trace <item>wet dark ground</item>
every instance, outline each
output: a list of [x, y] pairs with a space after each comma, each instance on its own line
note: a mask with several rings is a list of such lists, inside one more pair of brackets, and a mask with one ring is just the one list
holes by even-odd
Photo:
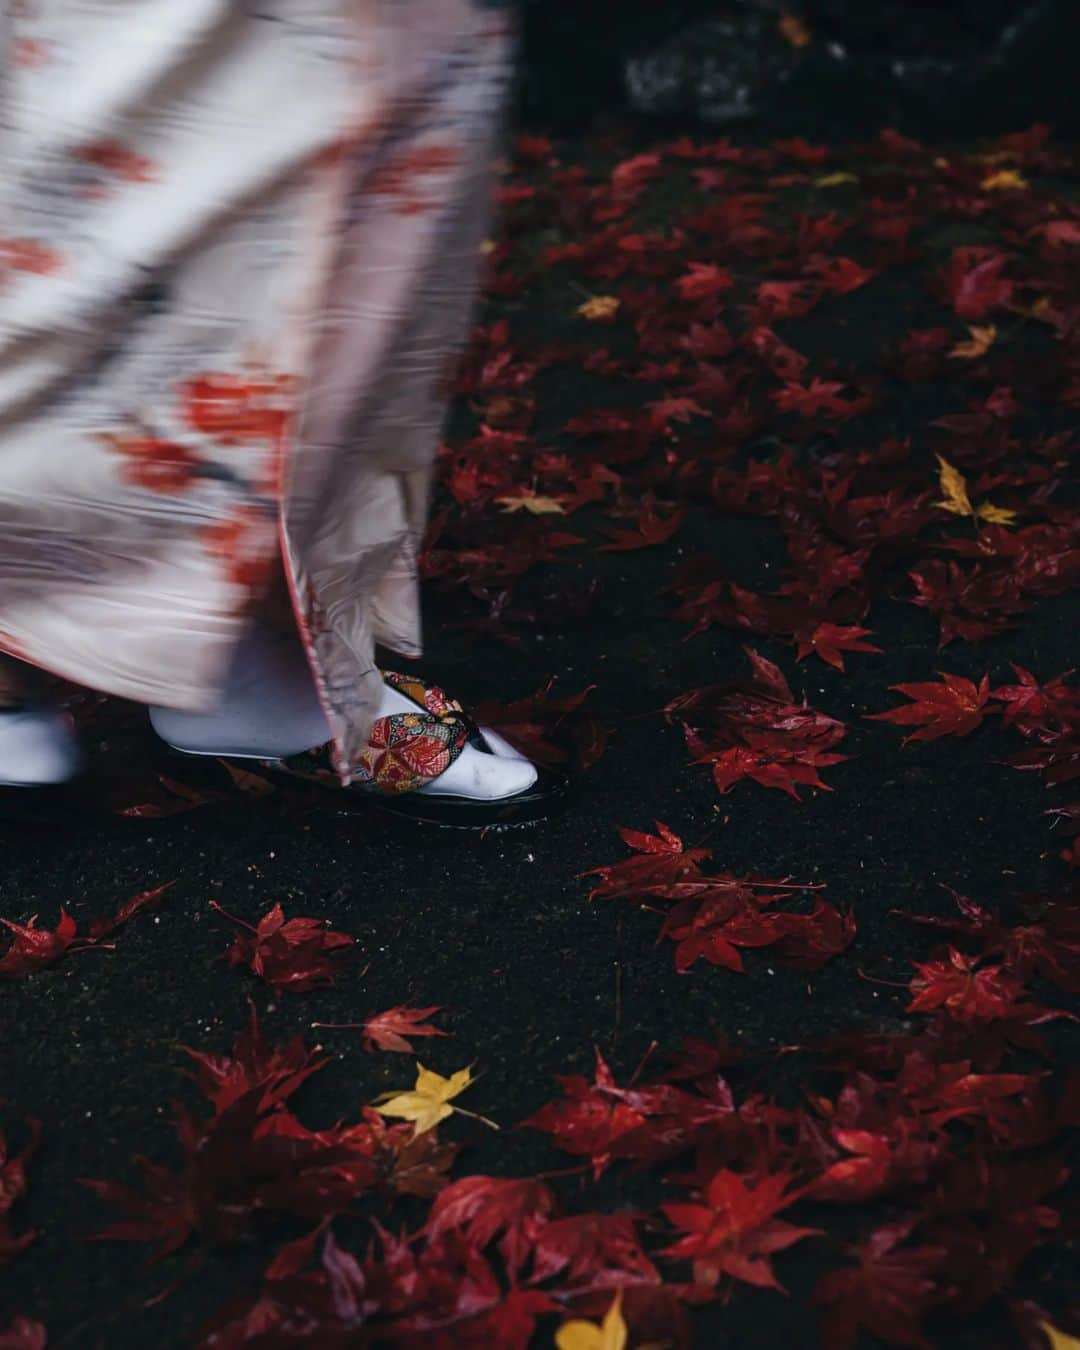
[[[906, 991], [860, 977], [905, 981], [933, 941], [893, 912], [949, 913], [948, 885], [989, 904], [1062, 878], [1042, 780], [1000, 763], [1020, 742], [994, 722], [969, 737], [903, 748], [897, 727], [862, 720], [899, 702], [888, 685], [930, 678], [937, 669], [1009, 683], [1013, 661], [1047, 680], [1075, 662], [1078, 607], [1073, 597], [1036, 604], [1015, 632], [936, 655], [937, 624], [923, 611], [891, 599], [877, 602], [870, 620], [883, 655], [849, 655], [843, 675], [766, 638], [753, 644], [786, 671], [796, 695], [849, 724], [848, 762], [824, 773], [834, 791], [807, 794], [801, 805], [746, 783], [723, 800], [656, 710], [686, 688], [743, 674], [740, 638], [715, 630], [684, 642], [684, 628], [669, 621], [671, 549], [590, 558], [604, 580], [604, 606], [585, 623], [527, 635], [523, 652], [447, 634], [431, 604], [429, 673], [467, 701], [528, 695], [553, 674], [567, 693], [595, 684], [593, 706], [614, 731], [608, 752], [578, 780], [570, 814], [534, 830], [484, 836], [414, 830], [376, 818], [299, 817], [276, 798], [241, 801], [154, 823], [88, 816], [46, 828], [5, 829], [0, 837], [4, 915], [52, 924], [62, 904], [79, 920], [109, 912], [129, 894], [175, 879], [165, 905], [119, 933], [115, 951], [77, 953], [49, 971], [1, 988], [0, 1095], [12, 1143], [20, 1142], [22, 1116], [40, 1117], [44, 1136], [15, 1225], [41, 1229], [39, 1241], [0, 1274], [3, 1320], [17, 1311], [45, 1321], [56, 1345], [79, 1347], [189, 1347], [202, 1320], [232, 1295], [254, 1289], [271, 1247], [241, 1247], [216, 1256], [159, 1307], [140, 1306], [184, 1268], [184, 1256], [148, 1269], [138, 1247], [84, 1241], [106, 1217], [79, 1178], [132, 1179], [132, 1157], [175, 1158], [169, 1102], [189, 1098], [180, 1046], [221, 1050], [230, 1045], [253, 996], [271, 1038], [286, 1038], [317, 1021], [348, 1022], [396, 1004], [444, 1005], [452, 1039], [421, 1042], [422, 1059], [444, 1073], [471, 1061], [481, 1076], [468, 1104], [511, 1128], [555, 1094], [554, 1075], [591, 1071], [595, 1046], [626, 1076], [655, 1040], [666, 1048], [716, 1026], [761, 1049], [841, 1031], [903, 1028]], [[741, 977], [703, 966], [680, 978], [654, 913], [587, 902], [583, 870], [625, 856], [614, 827], [650, 828], [658, 816], [693, 844], [707, 838], [718, 869], [826, 883], [826, 898], [855, 910], [859, 930], [853, 949], [812, 976], [752, 959]], [[233, 934], [210, 900], [251, 921], [280, 899], [287, 913], [322, 916], [358, 938], [362, 956], [332, 990], [279, 998], [220, 960]], [[805, 1297], [822, 1265], [811, 1243], [777, 1261], [791, 1299], [740, 1289], [731, 1305], [701, 1314], [702, 1347], [813, 1346], [817, 1336]], [[407, 1058], [364, 1054], [355, 1034], [322, 1032], [338, 1060], [303, 1090], [304, 1120], [327, 1125], [409, 1078]], [[721, 553], [742, 585], [768, 585], [782, 555], [773, 524], [696, 512], [677, 547]], [[521, 1176], [567, 1165], [540, 1134], [506, 1128], [498, 1136], [478, 1128], [456, 1170]], [[617, 1170], [583, 1196], [578, 1178], [560, 1184], [573, 1205], [640, 1206], [658, 1199], [656, 1182]], [[962, 1350], [1012, 1344], [997, 1306], [959, 1329], [937, 1324], [932, 1344]], [[1054, 1304], [1068, 1286], [1067, 1246], [1026, 1265], [1017, 1292]], [[912, 324], [901, 307], [869, 316], [850, 338], [885, 348]], [[572, 382], [550, 389], [556, 421], [580, 411]], [[1059, 1057], [1076, 1051], [1074, 1032], [1053, 1030]], [[926, 424], [915, 401], [899, 435]], [[342, 1238], [363, 1243], [361, 1226], [339, 1223]], [[752, 1082], [754, 1070], [734, 1071], [737, 1090]]]

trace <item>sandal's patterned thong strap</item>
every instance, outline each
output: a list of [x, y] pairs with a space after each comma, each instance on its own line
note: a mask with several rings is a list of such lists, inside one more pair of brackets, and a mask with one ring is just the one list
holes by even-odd
[[392, 714], [376, 720], [356, 768], [357, 781], [368, 783], [381, 792], [394, 793], [414, 791], [443, 773], [478, 735], [476, 727], [457, 701], [452, 699], [436, 686], [428, 685], [416, 678], [392, 672], [383, 672], [384, 681], [417, 705], [417, 711]]
[[[427, 685], [417, 678], [383, 671], [384, 681], [417, 705], [416, 711], [392, 714], [376, 719], [354, 771], [354, 784], [369, 790], [389, 794], [413, 792], [446, 771], [469, 744], [484, 746], [476, 725], [457, 702], [436, 686]], [[298, 774], [328, 782], [336, 781], [325, 747], [284, 760], [285, 767]]]

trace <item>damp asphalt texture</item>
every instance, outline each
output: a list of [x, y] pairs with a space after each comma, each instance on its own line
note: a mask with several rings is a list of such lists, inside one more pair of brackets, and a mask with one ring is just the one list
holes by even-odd
[[[666, 1050], [716, 1027], [762, 1049], [843, 1031], [897, 1031], [907, 1026], [903, 983], [934, 938], [894, 912], [949, 913], [948, 885], [985, 903], [1061, 883], [1059, 851], [1041, 778], [1001, 763], [1021, 743], [995, 719], [970, 736], [902, 748], [900, 728], [863, 719], [898, 703], [888, 685], [931, 678], [937, 669], [1009, 683], [1013, 661], [1047, 680], [1074, 664], [1080, 607], [1069, 596], [1035, 604], [1015, 630], [981, 643], [957, 642], [938, 655], [935, 619], [907, 603], [879, 598], [870, 619], [882, 655], [849, 655], [845, 674], [814, 661], [795, 664], [791, 647], [763, 638], [754, 644], [786, 672], [796, 695], [849, 724], [848, 762], [823, 773], [834, 791], [806, 793], [801, 804], [748, 783], [719, 799], [706, 769], [691, 767], [681, 735], [656, 710], [684, 689], [744, 674], [740, 636], [715, 629], [685, 642], [685, 627], [670, 621], [672, 548], [591, 556], [603, 601], [587, 619], [526, 634], [521, 651], [446, 631], [455, 614], [434, 596], [429, 604], [427, 673], [466, 701], [526, 696], [555, 674], [567, 694], [593, 685], [592, 704], [613, 731], [608, 751], [579, 780], [567, 815], [531, 830], [482, 836], [420, 829], [373, 817], [299, 816], [274, 798], [240, 800], [149, 823], [88, 813], [47, 827], [4, 827], [0, 834], [3, 915], [54, 924], [61, 904], [83, 922], [136, 892], [175, 880], [165, 904], [119, 933], [114, 951], [77, 954], [37, 976], [0, 987], [0, 1100], [11, 1144], [20, 1144], [26, 1115], [42, 1120], [42, 1140], [14, 1226], [41, 1230], [30, 1250], [0, 1272], [0, 1325], [17, 1312], [42, 1319], [56, 1344], [77, 1350], [192, 1346], [201, 1322], [228, 1299], [253, 1290], [275, 1242], [224, 1250], [161, 1305], [140, 1306], [183, 1268], [184, 1256], [148, 1268], [138, 1246], [85, 1241], [108, 1216], [79, 1178], [134, 1179], [133, 1157], [176, 1160], [169, 1103], [195, 1097], [182, 1078], [182, 1046], [221, 1051], [230, 1046], [253, 997], [271, 1039], [305, 1033], [312, 1021], [350, 1022], [395, 1004], [442, 1005], [451, 1039], [419, 1042], [423, 1060], [444, 1073], [470, 1062], [481, 1076], [468, 1104], [509, 1128], [457, 1132], [469, 1144], [455, 1170], [525, 1176], [569, 1163], [540, 1133], [510, 1128], [557, 1094], [556, 1074], [590, 1073], [597, 1046], [625, 1078], [655, 1041]], [[717, 869], [825, 883], [825, 897], [856, 912], [854, 948], [810, 977], [753, 954], [743, 975], [701, 966], [680, 977], [654, 912], [588, 901], [584, 870], [626, 856], [615, 827], [650, 828], [659, 817], [693, 844], [707, 838]], [[332, 989], [284, 998], [220, 960], [233, 934], [210, 900], [251, 921], [279, 900], [288, 914], [318, 915], [357, 937], [361, 956]], [[807, 1242], [777, 1262], [791, 1298], [741, 1287], [732, 1303], [700, 1314], [700, 1345], [746, 1349], [817, 1344], [808, 1298], [821, 1264]], [[301, 1115], [312, 1126], [352, 1117], [383, 1089], [407, 1085], [409, 1058], [363, 1053], [355, 1032], [320, 1033], [339, 1058], [302, 1090]], [[742, 585], [770, 589], [783, 555], [775, 524], [693, 511], [677, 548], [719, 553]], [[658, 1180], [616, 1168], [597, 1186], [560, 1182], [572, 1209], [648, 1206], [661, 1198]], [[996, 1305], [960, 1326], [937, 1325], [933, 1345], [961, 1350], [1008, 1344]], [[1016, 1292], [1054, 1305], [1068, 1286], [1064, 1247], [1025, 1266]], [[885, 350], [914, 323], [903, 307], [862, 316], [850, 305], [851, 337]], [[556, 421], [581, 411], [582, 385], [558, 380], [546, 386]], [[1076, 1053], [1072, 1030], [1050, 1028], [1058, 1056]], [[362, 1229], [338, 1224], [341, 1239], [363, 1244]]]

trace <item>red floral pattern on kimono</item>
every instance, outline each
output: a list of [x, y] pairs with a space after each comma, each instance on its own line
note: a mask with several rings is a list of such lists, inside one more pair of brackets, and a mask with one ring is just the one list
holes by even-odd
[[150, 491], [174, 495], [189, 489], [195, 482], [195, 473], [202, 461], [191, 448], [177, 442], [146, 435], [122, 435], [106, 434], [103, 438], [106, 444], [127, 461], [119, 470], [123, 481]]
[[119, 141], [101, 140], [75, 148], [73, 154], [78, 158], [103, 170], [108, 174], [133, 182], [151, 182], [156, 176], [155, 165], [151, 159], [137, 153]]
[[244, 622], [273, 568], [282, 566], [334, 737], [336, 772], [401, 778], [449, 753], [455, 737], [392, 729], [377, 767], [363, 757], [382, 687], [373, 652], [377, 642], [412, 657], [421, 652], [415, 570], [443, 407], [442, 378], [467, 331], [510, 51], [507, 17], [470, 0], [402, 0], [371, 6], [352, 0], [206, 0], [163, 8], [154, 0], [19, 0], [0, 36], [0, 649], [108, 693], [192, 709], [212, 704]]
[[225, 373], [205, 373], [192, 378], [180, 390], [184, 421], [195, 431], [209, 435], [226, 445], [262, 440], [278, 444], [289, 430], [295, 382], [286, 376], [262, 378]]

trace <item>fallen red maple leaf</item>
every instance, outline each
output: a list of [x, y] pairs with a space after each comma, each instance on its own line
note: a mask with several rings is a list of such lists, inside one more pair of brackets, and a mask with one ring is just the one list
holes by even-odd
[[877, 275], [876, 271], [862, 266], [849, 257], [835, 256], [830, 258], [819, 257], [812, 260], [807, 264], [806, 271], [817, 278], [826, 290], [838, 295], [846, 294], [864, 285]]
[[[998, 1162], [983, 1167], [983, 1177], [974, 1186], [967, 1180], [956, 1186], [955, 1178], [971, 1171], [970, 1164], [959, 1163], [948, 1179], [951, 1183], [942, 1199], [947, 1211], [922, 1229], [926, 1240], [948, 1251], [948, 1265], [941, 1278], [942, 1292], [941, 1307], [954, 1316], [969, 1317], [1005, 1291], [1015, 1282], [1019, 1269], [1038, 1245], [1052, 1241], [1061, 1223], [1061, 1215], [1029, 1190], [1031, 1183], [1022, 1174], [1033, 1169], [1015, 1160], [1006, 1169], [1011, 1189], [1017, 1190], [1017, 1181], [1028, 1192], [1027, 1196], [994, 1194], [1002, 1188], [984, 1179], [1006, 1171]], [[1064, 1180], [1064, 1167], [1058, 1175]]]
[[[360, 1265], [352, 1255], [339, 1248], [332, 1233], [323, 1222], [313, 1232], [282, 1247], [266, 1269], [259, 1296], [234, 1300], [220, 1310], [203, 1330], [201, 1350], [241, 1350], [267, 1339], [291, 1339], [290, 1326], [303, 1325], [306, 1333], [322, 1336], [325, 1345], [342, 1345], [350, 1334], [358, 1330], [364, 1318], [365, 1275]], [[319, 1238], [325, 1237], [316, 1270], [307, 1270]]]
[[1080, 722], [1080, 691], [1066, 682], [1073, 672], [1069, 671], [1041, 685], [1033, 674], [1020, 666], [1012, 663], [1018, 678], [1018, 684], [997, 686], [990, 691], [989, 697], [1002, 705], [1003, 726], [1014, 726], [1025, 735], [1037, 735], [1045, 727]]
[[674, 282], [675, 289], [681, 298], [687, 300], [698, 300], [711, 297], [731, 288], [734, 283], [729, 271], [716, 265], [690, 261], [688, 265], [689, 271]]
[[808, 1187], [808, 1194], [816, 1201], [851, 1204], [871, 1201], [902, 1185], [918, 1185], [926, 1180], [931, 1166], [944, 1153], [944, 1145], [933, 1138], [931, 1130], [917, 1119], [895, 1107], [895, 1117], [877, 1121], [878, 1129], [857, 1129], [833, 1123], [827, 1131], [805, 1116], [800, 1122], [801, 1143], [812, 1146], [814, 1155], [825, 1164], [824, 1170]]
[[538, 1233], [548, 1222], [555, 1208], [555, 1195], [544, 1183], [529, 1179], [518, 1180], [475, 1175], [452, 1182], [435, 1200], [424, 1228], [426, 1236], [437, 1240], [449, 1233], [459, 1234], [474, 1250], [482, 1250], [498, 1237], [500, 1251], [512, 1281], [516, 1282], [534, 1246]]
[[76, 938], [76, 921], [61, 906], [59, 922], [54, 930], [37, 928], [37, 915], [32, 916], [24, 926], [0, 916], [0, 922], [15, 936], [0, 961], [0, 977], [18, 978], [47, 967], [61, 958], [71, 947]]
[[[533, 1280], [537, 1282], [557, 1278], [563, 1288], [600, 1286], [606, 1290], [617, 1284], [639, 1282], [659, 1285], [659, 1272], [644, 1250], [638, 1230], [639, 1218], [632, 1213], [584, 1213], [553, 1219], [538, 1230], [533, 1249]], [[597, 1280], [600, 1273], [607, 1274], [607, 1280]]]
[[1070, 898], [1033, 897], [1022, 904], [1027, 921], [1008, 925], [997, 915], [947, 887], [951, 892], [962, 917], [949, 918], [900, 912], [913, 923], [957, 933], [980, 942], [980, 957], [1001, 957], [1004, 965], [1012, 974], [1025, 981], [1037, 976], [1047, 979], [1069, 992], [1080, 993], [1080, 912]]
[[936, 1131], [952, 1120], [981, 1118], [992, 1122], [1004, 1138], [1008, 1136], [1008, 1116], [1001, 1113], [1002, 1105], [1022, 1094], [1029, 1094], [1036, 1089], [1040, 1075], [1009, 1073], [988, 1074], [972, 1072], [969, 1060], [956, 1063], [936, 1065], [932, 1076], [920, 1085], [901, 1083], [908, 1096]]
[[441, 1004], [417, 1009], [400, 1005], [369, 1017], [362, 1025], [364, 1033], [364, 1049], [371, 1051], [378, 1049], [384, 1051], [413, 1054], [414, 1048], [407, 1037], [442, 1037], [449, 1034], [434, 1025], [426, 1024], [424, 1019], [441, 1010]]
[[166, 893], [176, 882], [172, 881], [134, 895], [120, 905], [116, 912], [110, 919], [92, 919], [89, 928], [89, 939], [95, 943], [111, 935], [139, 914], [145, 911], [157, 908]]
[[901, 1246], [915, 1227], [915, 1219], [902, 1219], [881, 1226], [866, 1237], [855, 1251], [859, 1264], [828, 1272], [819, 1279], [814, 1292], [814, 1302], [827, 1305], [822, 1335], [826, 1350], [854, 1350], [862, 1329], [903, 1350], [930, 1350], [930, 1343], [922, 1333], [921, 1322], [940, 1295], [939, 1279], [947, 1275], [948, 1250], [932, 1245], [907, 1247]]
[[358, 1147], [369, 1159], [374, 1169], [374, 1183], [382, 1194], [390, 1198], [407, 1195], [429, 1200], [440, 1193], [449, 1183], [449, 1171], [460, 1150], [458, 1145], [440, 1141], [435, 1129], [416, 1136], [411, 1122], [403, 1121], [391, 1124], [374, 1109], [365, 1107], [362, 1112], [362, 1124], [355, 1137]]
[[855, 939], [856, 923], [852, 913], [841, 911], [831, 904], [816, 897], [811, 914], [785, 913], [782, 933], [775, 954], [780, 963], [795, 969], [814, 971], [821, 969], [827, 962], [847, 949]]
[[237, 1043], [232, 1062], [194, 1054], [198, 1067], [195, 1077], [216, 1107], [212, 1115], [203, 1119], [177, 1106], [176, 1131], [182, 1164], [175, 1169], [140, 1156], [135, 1159], [141, 1173], [140, 1186], [102, 1180], [83, 1180], [83, 1184], [123, 1216], [95, 1235], [96, 1239], [150, 1243], [149, 1259], [157, 1260], [182, 1247], [195, 1233], [208, 1243], [231, 1242], [250, 1235], [256, 1223], [273, 1213], [317, 1221], [347, 1210], [365, 1190], [387, 1182], [396, 1165], [385, 1154], [404, 1145], [403, 1132], [388, 1139], [388, 1130], [367, 1115], [354, 1125], [336, 1124], [325, 1130], [308, 1130], [287, 1106], [288, 1100], [320, 1065], [297, 1041], [269, 1051], [261, 1043], [255, 1020]]
[[318, 1059], [318, 1051], [307, 1049], [299, 1036], [281, 1045], [268, 1046], [253, 1003], [249, 1003], [249, 1024], [237, 1037], [230, 1055], [211, 1054], [186, 1047], [180, 1047], [195, 1062], [196, 1068], [190, 1074], [200, 1091], [218, 1113], [225, 1111], [241, 1098], [257, 1088], [278, 1102], [284, 1102], [308, 1078], [328, 1063], [326, 1058]]
[[[637, 851], [652, 854], [666, 854], [685, 855], [686, 851], [682, 839], [663, 822], [656, 821], [657, 835], [651, 835], [645, 832], [619, 827], [618, 833], [626, 844]], [[704, 851], [703, 856], [708, 856], [708, 852]]]
[[375, 1223], [382, 1250], [372, 1247], [362, 1260], [340, 1246], [328, 1230], [314, 1269], [308, 1268], [321, 1229], [283, 1249], [267, 1269], [259, 1297], [232, 1302], [214, 1318], [201, 1344], [205, 1350], [235, 1350], [264, 1343], [285, 1344], [294, 1340], [296, 1327], [315, 1345], [343, 1348], [374, 1333], [397, 1344], [430, 1346], [434, 1350], [496, 1346], [503, 1350], [525, 1350], [533, 1339], [539, 1317], [560, 1307], [549, 1294], [537, 1289], [505, 1288], [479, 1250], [468, 1247], [451, 1233], [444, 1239], [419, 1240], [394, 1237]]
[[978, 320], [1010, 302], [1014, 284], [1001, 276], [1009, 260], [1005, 254], [989, 248], [964, 246], [953, 250], [948, 268], [941, 278], [944, 290], [957, 315], [964, 320]]
[[[710, 746], [688, 728], [686, 743], [694, 756], [693, 763], [711, 765], [714, 782], [720, 793], [724, 795], [743, 779], [749, 779], [766, 788], [780, 790], [798, 801], [798, 786], [831, 790], [818, 774], [817, 769], [845, 762], [846, 756], [825, 752], [797, 740], [755, 731], [744, 733], [745, 744], [733, 746]], [[806, 730], [817, 729], [811, 719], [807, 719]]]
[[581, 1075], [563, 1076], [558, 1080], [565, 1095], [564, 1100], [548, 1103], [521, 1124], [550, 1134], [558, 1147], [572, 1154], [590, 1159], [595, 1176], [599, 1176], [611, 1162], [613, 1145], [622, 1136], [638, 1128], [646, 1120], [643, 1115], [604, 1090], [615, 1086], [615, 1080], [601, 1054], [597, 1050], [595, 1079], [592, 1083]]
[[509, 1350], [526, 1350], [535, 1343], [538, 1319], [541, 1315], [556, 1311], [558, 1306], [548, 1293], [534, 1289], [509, 1289], [495, 1306], [484, 1311], [477, 1320], [452, 1332], [450, 1341], [445, 1343], [448, 1350], [455, 1344], [470, 1344], [481, 1350], [485, 1347], [504, 1346]]
[[1080, 776], [1080, 731], [1070, 728], [1061, 729], [1045, 729], [1036, 734], [1035, 738], [1041, 743], [1038, 747], [1018, 752], [1009, 756], [1005, 762], [1020, 769], [1043, 771], [1047, 787], [1072, 782]]
[[781, 412], [796, 412], [805, 417], [812, 417], [823, 411], [829, 411], [835, 406], [838, 394], [845, 387], [841, 382], [828, 381], [815, 377], [805, 386], [794, 381], [786, 381], [782, 389], [772, 391], [770, 395]]
[[684, 396], [669, 396], [644, 405], [649, 412], [652, 427], [656, 430], [667, 429], [672, 421], [687, 423], [694, 416], [708, 416], [706, 410], [700, 407], [692, 398]]
[[771, 372], [786, 383], [801, 381], [808, 362], [806, 357], [782, 341], [772, 329], [765, 325], [759, 325], [748, 330], [743, 339], [746, 348], [760, 358]]
[[601, 880], [590, 893], [589, 898], [637, 898], [666, 894], [677, 884], [692, 881], [700, 876], [700, 862], [712, 855], [708, 849], [687, 849], [681, 838], [662, 822], [657, 821], [658, 836], [620, 828], [619, 832], [625, 843], [643, 855], [588, 870], [583, 876], [599, 876]]
[[107, 1181], [83, 1180], [83, 1184], [103, 1201], [122, 1212], [124, 1217], [94, 1236], [103, 1240], [134, 1241], [152, 1244], [151, 1260], [161, 1259], [182, 1247], [195, 1230], [197, 1219], [181, 1178], [166, 1168], [138, 1155], [134, 1160], [141, 1172], [142, 1188]]
[[1054, 1015], [1040, 1006], [1022, 1001], [1027, 993], [1023, 982], [1002, 964], [981, 964], [979, 958], [967, 956], [955, 949], [950, 949], [947, 958], [915, 964], [918, 974], [911, 979], [910, 986], [913, 997], [906, 1010], [913, 1012], [943, 1011], [955, 1020], [963, 1023], [1009, 1019], [1035, 1020]]
[[684, 974], [699, 957], [736, 972], [744, 969], [740, 949], [777, 946], [777, 956], [783, 963], [805, 969], [816, 969], [851, 944], [855, 931], [854, 921], [823, 901], [816, 900], [812, 915], [788, 913], [770, 908], [781, 897], [774, 893], [757, 894], [747, 881], [728, 876], [704, 878], [697, 894], [691, 895], [672, 910], [660, 932], [676, 941], [676, 969]]
[[868, 720], [879, 720], [905, 725], [913, 725], [918, 728], [903, 742], [931, 741], [946, 735], [967, 735], [981, 725], [990, 696], [988, 676], [983, 676], [978, 685], [963, 676], [941, 673], [941, 684], [930, 681], [895, 685], [889, 687], [912, 700], [911, 704], [877, 714], [868, 715]]
[[27, 1188], [26, 1168], [37, 1148], [41, 1131], [40, 1121], [31, 1118], [25, 1121], [30, 1137], [18, 1154], [8, 1156], [6, 1136], [0, 1131], [0, 1265], [4, 1265], [18, 1255], [38, 1237], [37, 1230], [29, 1230], [19, 1234], [14, 1233], [11, 1226], [10, 1213], [15, 1204], [25, 1195]]
[[843, 651], [856, 652], [879, 653], [882, 649], [864, 640], [872, 630], [856, 626], [844, 626], [821, 621], [812, 630], [808, 628], [795, 633], [797, 644], [797, 659], [802, 660], [812, 652], [838, 670], [844, 671]]
[[216, 901], [211, 901], [212, 907], [252, 936], [238, 935], [224, 957], [231, 966], [246, 965], [278, 992], [299, 992], [332, 985], [341, 969], [341, 959], [355, 942], [353, 937], [333, 930], [325, 920], [303, 917], [287, 920], [279, 902], [254, 925], [228, 914]]
[[991, 573], [977, 566], [967, 570], [954, 562], [945, 563], [935, 559], [924, 562], [908, 572], [917, 589], [911, 602], [937, 615], [941, 625], [940, 647], [956, 639], [977, 640], [999, 633], [1011, 626], [1011, 617], [1023, 609], [1024, 605], [1016, 573]]
[[[724, 793], [747, 777], [765, 787], [782, 790], [798, 800], [798, 785], [828, 789], [817, 770], [843, 762], [848, 758], [832, 750], [847, 734], [844, 724], [804, 704], [794, 705], [787, 681], [777, 666], [749, 648], [745, 649], [752, 668], [752, 680], [708, 687], [689, 692], [670, 702], [663, 711], [670, 718], [677, 716], [683, 721], [687, 742], [696, 763], [711, 764], [715, 784]], [[708, 739], [697, 729], [703, 726], [714, 727]]]
[[6, 1329], [0, 1331], [0, 1350], [46, 1350], [48, 1335], [46, 1327], [39, 1321], [23, 1316], [15, 1316]]
[[670, 539], [682, 525], [685, 518], [685, 510], [677, 507], [665, 515], [659, 512], [654, 498], [647, 493], [641, 503], [637, 528], [630, 531], [609, 531], [611, 542], [599, 546], [599, 551], [627, 551], [640, 549], [663, 543]]
[[664, 1204], [661, 1209], [671, 1223], [686, 1234], [664, 1250], [667, 1256], [691, 1260], [696, 1282], [713, 1287], [725, 1276], [757, 1286], [782, 1290], [771, 1265], [771, 1256], [807, 1237], [821, 1235], [822, 1230], [797, 1226], [774, 1216], [798, 1200], [799, 1192], [791, 1190], [792, 1176], [782, 1173], [746, 1179], [729, 1169], [719, 1169], [707, 1184], [700, 1202]]
[[806, 386], [793, 381], [787, 381], [781, 389], [771, 391], [770, 395], [780, 411], [796, 413], [805, 418], [813, 418], [820, 413], [837, 420], [847, 420], [864, 412], [870, 405], [869, 395], [858, 393], [851, 397], [842, 397], [842, 391], [851, 387], [841, 382], [824, 380], [815, 376]]
[[[734, 341], [726, 326], [717, 320], [707, 325], [693, 321], [677, 340], [677, 346], [689, 356], [700, 363], [730, 355], [734, 346]], [[692, 396], [697, 392], [692, 386], [688, 390]]]
[[619, 1086], [602, 1056], [597, 1050], [595, 1078], [592, 1082], [578, 1075], [559, 1078], [564, 1098], [548, 1103], [523, 1124], [550, 1134], [556, 1146], [574, 1155], [588, 1158], [597, 1177], [616, 1159], [628, 1160], [639, 1166], [651, 1166], [684, 1153], [699, 1144], [715, 1146], [741, 1136], [743, 1126], [729, 1087], [717, 1074], [707, 1075], [691, 1092], [665, 1081], [642, 1086]]
[[36, 926], [37, 916], [32, 916], [25, 926], [4, 918], [0, 920], [15, 936], [0, 961], [0, 977], [18, 978], [45, 968], [60, 960], [65, 954], [94, 948], [141, 912], [157, 907], [165, 893], [176, 882], [169, 882], [150, 890], [136, 894], [123, 903], [111, 918], [91, 920], [87, 936], [78, 935], [75, 920], [61, 907], [59, 922], [54, 930], [40, 929]]

